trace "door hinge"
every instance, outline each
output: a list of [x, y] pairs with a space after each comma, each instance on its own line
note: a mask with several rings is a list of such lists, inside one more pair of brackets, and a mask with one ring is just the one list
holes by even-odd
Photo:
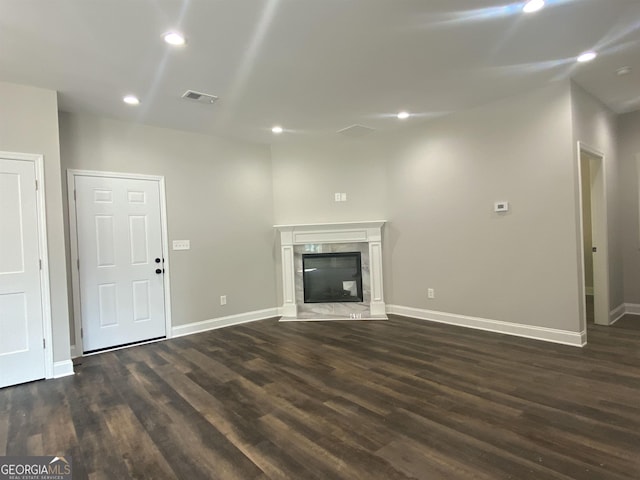
[[76, 199], [76, 191], [74, 188], [73, 194], [74, 202]]
[[79, 258], [77, 260], [77, 269], [79, 270], [80, 269]]
[[43, 338], [43, 349], [46, 349], [46, 339]]
[[83, 337], [83, 329], [81, 326], [81, 330], [80, 333], [82, 339]]
[[42, 261], [43, 260], [39, 259], [39, 269], [42, 270]]
[[36, 178], [35, 183], [35, 190], [38, 190], [38, 181]]

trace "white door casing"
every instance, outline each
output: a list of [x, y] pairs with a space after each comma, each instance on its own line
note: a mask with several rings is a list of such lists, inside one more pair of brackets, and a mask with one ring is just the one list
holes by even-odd
[[591, 193], [592, 233], [592, 242], [597, 251], [593, 252], [593, 270], [594, 318], [595, 324], [609, 325], [610, 320], [609, 266], [606, 192], [604, 157], [590, 159]]
[[[162, 178], [133, 175], [70, 171], [69, 176], [71, 233], [73, 257], [77, 259], [74, 275], [74, 310], [77, 324], [81, 324], [82, 335], [76, 335], [76, 349], [85, 352], [163, 337], [168, 334], [168, 268]], [[158, 268], [166, 273], [156, 274]], [[72, 192], [75, 198], [72, 204]]]
[[0, 388], [7, 386], [53, 376], [53, 361], [47, 251], [44, 206], [43, 160], [41, 155], [0, 152]]
[[582, 203], [581, 160], [585, 153], [590, 163], [590, 178], [592, 239], [593, 245], [598, 250], [593, 253], [593, 268], [594, 320], [596, 324], [609, 325], [611, 321], [610, 314], [609, 259], [608, 237], [606, 165], [604, 154], [588, 146], [582, 142], [577, 142], [578, 157], [579, 205], [580, 214], [578, 218], [580, 227], [579, 251], [581, 255], [581, 272], [579, 272], [579, 289], [582, 305], [580, 325], [586, 327], [585, 283], [584, 276], [585, 267], [584, 262], [584, 225], [582, 219]]

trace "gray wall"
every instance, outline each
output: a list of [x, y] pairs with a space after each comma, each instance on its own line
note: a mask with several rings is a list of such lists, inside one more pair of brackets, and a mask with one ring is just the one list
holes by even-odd
[[[396, 146], [395, 154], [388, 159], [389, 190], [391, 221], [386, 237], [386, 291], [390, 303], [419, 308], [571, 331], [580, 331], [577, 272], [578, 264], [575, 209], [577, 200], [573, 197], [574, 165], [571, 142], [570, 93], [568, 83], [559, 83], [532, 93], [440, 119], [396, 134], [390, 141]], [[493, 213], [494, 201], [509, 200], [511, 209], [506, 215]], [[426, 288], [435, 288], [435, 300], [427, 299]]]
[[[60, 113], [60, 128], [62, 169], [80, 169], [160, 175], [165, 176], [169, 239], [190, 239], [191, 251], [170, 251], [172, 318], [174, 326], [230, 315], [275, 307], [275, 279], [273, 248], [274, 243], [271, 168], [269, 147], [225, 140], [209, 136], [147, 126], [137, 125], [86, 115]], [[227, 295], [227, 306], [220, 306], [219, 295]]]
[[[608, 223], [609, 269], [610, 302], [609, 311], [613, 310], [624, 302], [624, 294], [622, 270], [622, 252], [620, 230], [618, 185], [619, 181], [619, 162], [617, 152], [617, 145], [616, 116], [606, 106], [575, 83], [571, 83], [573, 137], [574, 143], [574, 154], [576, 169], [575, 196], [579, 196], [577, 164], [578, 153], [577, 148], [577, 141], [583, 142], [589, 147], [598, 151], [604, 155], [605, 176], [607, 193], [607, 219]], [[580, 231], [577, 239], [582, 242]], [[582, 214], [577, 210], [576, 216]]]
[[[337, 134], [335, 136], [313, 141], [280, 143], [275, 142], [272, 146], [275, 224], [294, 224], [372, 220], [385, 219], [387, 210], [387, 186], [385, 156], [380, 148], [375, 135], [356, 139], [344, 138]], [[334, 195], [337, 192], [347, 193], [347, 202], [335, 202]]]
[[[527, 95], [428, 122], [415, 121], [415, 126], [384, 134], [375, 133], [358, 140], [329, 140], [272, 148], [275, 216], [279, 223], [387, 219], [384, 244], [385, 293], [386, 303], [580, 332], [577, 269], [579, 264], [574, 189], [575, 160], [572, 145], [570, 85], [565, 81]], [[333, 204], [333, 191], [352, 192], [353, 204]], [[494, 201], [510, 200], [512, 211], [501, 216], [493, 212]], [[436, 299], [427, 300], [426, 288], [435, 288]], [[339, 177], [344, 171], [348, 174], [343, 181]]]
[[57, 107], [57, 95], [54, 91], [0, 82], [0, 150], [24, 153], [40, 154], [44, 155], [45, 183], [50, 284], [54, 361], [58, 362], [70, 359], [66, 268], [64, 253], [63, 208], [60, 175], [60, 161]]
[[632, 113], [621, 115], [618, 119], [620, 173], [619, 182], [621, 195], [620, 216], [620, 233], [624, 269], [623, 273], [624, 283], [624, 302], [634, 304], [640, 304], [640, 246], [639, 203], [640, 199], [638, 178], [639, 172], [637, 163], [640, 159], [640, 110]]

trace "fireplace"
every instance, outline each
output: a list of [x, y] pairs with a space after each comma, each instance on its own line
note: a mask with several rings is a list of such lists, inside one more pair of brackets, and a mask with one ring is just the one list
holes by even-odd
[[341, 253], [302, 254], [304, 303], [351, 302], [363, 302], [361, 256], [360, 252], [339, 252]]
[[387, 319], [383, 292], [382, 265], [382, 229], [384, 221], [324, 224], [280, 225], [275, 226], [280, 232], [283, 299], [281, 321], [346, 320], [376, 320]]

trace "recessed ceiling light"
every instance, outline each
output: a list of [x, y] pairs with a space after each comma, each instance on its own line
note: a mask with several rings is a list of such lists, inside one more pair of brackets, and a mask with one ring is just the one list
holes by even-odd
[[538, 11], [542, 9], [545, 5], [545, 1], [543, 0], [529, 0], [523, 7], [523, 12], [528, 13], [530, 13]]
[[577, 61], [581, 63], [589, 62], [596, 58], [597, 57], [597, 53], [592, 51], [589, 51], [584, 53], [577, 57]]
[[163, 35], [163, 38], [165, 42], [171, 45], [178, 46], [185, 45], [186, 41], [185, 37], [181, 34], [177, 32], [171, 31], [173, 32], [168, 32]]
[[397, 114], [397, 118], [403, 120], [409, 118], [410, 116], [409, 112], [403, 111], [402, 111]]
[[136, 105], [140, 104], [140, 101], [136, 96], [132, 95], [128, 95], [124, 97], [123, 96], [123, 101], [128, 104], [131, 105]]
[[280, 126], [276, 126], [272, 127], [272, 132], [275, 134], [281, 134], [283, 132], [283, 128]]
[[629, 74], [632, 72], [632, 68], [628, 66], [626, 66], [619, 68], [616, 72], [616, 74], [619, 76], [624, 76]]

